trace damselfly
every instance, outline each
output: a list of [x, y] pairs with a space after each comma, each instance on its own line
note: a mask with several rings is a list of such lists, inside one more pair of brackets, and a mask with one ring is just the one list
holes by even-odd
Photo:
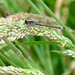
[[33, 21], [29, 21], [25, 20], [25, 24], [32, 25], [38, 25], [48, 27], [53, 28], [64, 29], [66, 28], [63, 27], [59, 27], [46, 25], [36, 23]]

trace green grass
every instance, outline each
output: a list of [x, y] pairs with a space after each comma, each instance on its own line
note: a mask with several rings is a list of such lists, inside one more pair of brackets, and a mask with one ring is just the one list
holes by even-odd
[[[4, 23], [3, 24], [2, 26], [0, 25], [1, 30], [0, 33], [0, 38], [2, 34], [3, 36], [4, 34], [3, 30], [7, 29], [7, 28], [12, 30], [11, 31], [10, 33], [14, 31], [12, 31], [14, 28], [9, 28], [7, 27], [5, 28], [3, 27], [5, 22], [7, 23], [8, 21], [13, 27], [17, 27], [17, 29], [19, 29], [27, 27], [29, 35], [26, 35], [22, 38], [17, 39], [18, 37], [13, 41], [10, 41], [15, 38], [8, 40], [8, 38], [3, 38], [3, 39], [5, 43], [4, 44], [1, 40], [0, 43], [0, 73], [8, 74], [8, 68], [10, 69], [10, 73], [12, 73], [12, 72], [11, 68], [16, 69], [21, 68], [24, 74], [28, 75], [32, 75], [31, 73], [27, 73], [29, 72], [25, 69], [28, 69], [32, 71], [30, 72], [38, 73], [39, 70], [41, 72], [39, 72], [40, 74], [38, 75], [44, 75], [40, 73], [42, 72], [46, 75], [62, 75], [60, 74], [67, 75], [74, 75], [74, 69], [72, 65], [74, 65], [75, 61], [75, 38], [74, 27], [75, 22], [74, 19], [75, 14], [74, 13], [74, 8], [73, 8], [75, 5], [73, 1], [67, 1], [69, 0], [63, 1], [63, 2], [60, 8], [62, 9], [58, 10], [61, 12], [59, 14], [61, 19], [59, 19], [55, 16], [58, 16], [54, 14], [56, 10], [55, 11], [56, 7], [54, 6], [58, 5], [56, 0], [50, 0], [52, 1], [46, 0], [12, 0], [2, 0], [0, 4], [1, 4], [0, 7], [4, 8], [4, 10], [5, 10], [13, 20], [12, 23], [11, 20], [9, 19], [8, 18], [6, 22], [5, 19], [0, 19], [0, 23]], [[53, 17], [56, 21], [61, 26], [65, 27], [65, 30], [51, 30], [50, 28], [50, 31], [54, 31], [50, 33], [49, 31], [49, 28], [43, 27], [42, 26], [41, 28], [32, 26], [30, 27], [34, 29], [33, 30], [29, 29], [30, 28], [26, 26], [24, 27], [19, 27], [22, 23], [25, 19], [30, 20], [31, 17], [34, 20], [38, 19], [40, 23], [40, 20], [44, 20], [41, 22], [44, 22], [46, 17], [45, 15], [47, 15], [49, 17]], [[25, 16], [24, 20], [22, 18], [21, 20], [22, 16], [18, 16], [13, 18], [13, 17], [10, 16], [12, 14], [18, 13], [19, 12], [25, 12], [29, 13]], [[34, 14], [33, 15], [38, 14], [40, 15], [37, 17], [31, 16], [30, 18], [26, 18], [29, 14], [30, 13]], [[0, 17], [7, 16], [5, 16], [4, 12], [0, 9]], [[29, 31], [30, 32], [31, 30], [33, 34], [33, 32], [34, 31], [37, 32], [37, 34], [34, 36], [30, 35]], [[42, 34], [44, 34], [43, 30], [49, 32], [47, 35], [50, 35], [46, 37], [47, 36]], [[14, 18], [15, 20], [16, 18], [20, 18], [18, 19], [22, 21], [21, 22], [17, 21], [14, 22]], [[39, 28], [39, 30], [42, 29], [42, 31], [36, 31], [35, 27], [36, 28]], [[6, 67], [7, 71], [6, 73], [3, 69], [4, 67], [4, 66]], [[69, 13], [63, 10], [67, 8], [69, 11]], [[67, 20], [66, 19], [65, 23], [63, 22], [64, 18], [63, 18], [64, 16]], [[39, 16], [40, 16], [44, 17], [43, 19], [39, 18]], [[69, 16], [65, 16], [64, 14], [65, 13]], [[14, 25], [17, 24], [18, 24], [18, 27], [16, 26]], [[22, 32], [18, 35], [18, 36], [22, 34]], [[52, 37], [53, 39], [49, 38], [50, 36]], [[68, 43], [63, 46], [64, 43]], [[63, 33], [58, 33], [61, 31]], [[15, 36], [17, 34], [15, 31]], [[7, 66], [12, 66], [14, 67], [9, 67]], [[40, 33], [39, 35], [38, 37], [38, 33], [39, 33]], [[57, 40], [53, 40], [55, 39], [55, 37], [56, 39]], [[20, 15], [20, 13], [19, 14], [16, 15]], [[2, 22], [1, 20], [2, 20], [4, 21]], [[13, 36], [14, 34], [14, 33], [12, 34]], [[19, 71], [16, 72], [19, 73]], [[62, 52], [64, 51], [65, 53]], [[34, 75], [36, 75], [35, 73]], [[57, 5], [54, 5], [55, 4]], [[56, 35], [58, 36], [55, 36]], [[36, 70], [38, 71], [35, 71]], [[15, 74], [15, 71], [14, 72]]]

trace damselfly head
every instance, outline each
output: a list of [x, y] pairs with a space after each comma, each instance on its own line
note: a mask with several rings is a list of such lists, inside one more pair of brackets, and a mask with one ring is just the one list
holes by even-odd
[[28, 24], [28, 22], [29, 21], [25, 20], [25, 24]]

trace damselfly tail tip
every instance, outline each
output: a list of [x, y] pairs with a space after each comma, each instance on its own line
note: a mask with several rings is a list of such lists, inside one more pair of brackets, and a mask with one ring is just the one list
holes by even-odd
[[60, 27], [60, 29], [66, 29], [64, 27]]

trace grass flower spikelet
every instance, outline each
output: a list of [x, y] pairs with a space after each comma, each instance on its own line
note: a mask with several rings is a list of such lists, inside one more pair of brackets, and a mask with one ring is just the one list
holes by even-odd
[[4, 39], [2, 38], [7, 38], [11, 41], [14, 41], [16, 39], [22, 38], [26, 35], [30, 35], [34, 36], [32, 35], [40, 36], [44, 37], [50, 40], [52, 40], [59, 43], [63, 46], [67, 46], [68, 43], [68, 46], [73, 44], [72, 43], [68, 38], [67, 38], [57, 32], [57, 31], [44, 26], [41, 26], [37, 25], [39, 26], [35, 25], [28, 25], [24, 24], [24, 21], [27, 20], [32, 20], [33, 21], [42, 24], [40, 23], [45, 24], [58, 26], [59, 25], [51, 16], [51, 18], [46, 16], [42, 16], [37, 14], [25, 13], [19, 12], [21, 13], [17, 13], [13, 15], [8, 16], [7, 18], [2, 18], [4, 17], [0, 18], [0, 30], [1, 28], [0, 33], [0, 40]]

